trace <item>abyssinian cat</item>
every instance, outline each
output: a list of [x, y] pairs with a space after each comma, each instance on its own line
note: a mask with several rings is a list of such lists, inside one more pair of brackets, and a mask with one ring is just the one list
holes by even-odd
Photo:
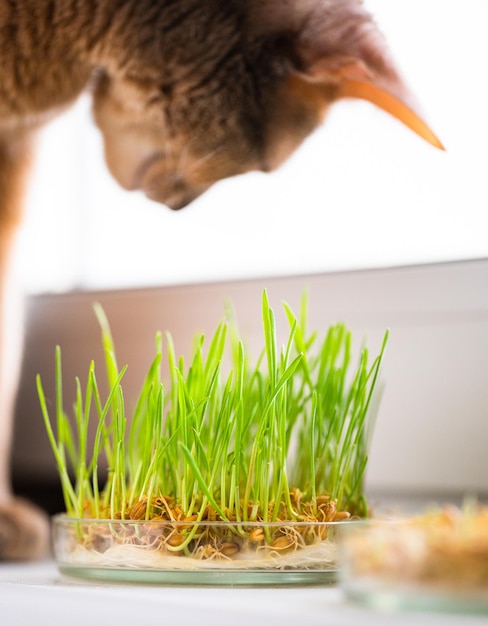
[[2, 303], [0, 317], [0, 559], [34, 558], [46, 552], [48, 545], [47, 518], [28, 503], [14, 497], [9, 484], [8, 465], [15, 386], [21, 342], [15, 340], [16, 317], [8, 314], [7, 282], [9, 254], [22, 211], [22, 201], [36, 130], [71, 104], [84, 89], [92, 91], [95, 122], [102, 132], [108, 169], [125, 189], [143, 189], [147, 196], [176, 210], [186, 205], [220, 179], [253, 170], [269, 171], [278, 167], [322, 121], [330, 104], [347, 97], [366, 99], [388, 111], [436, 147], [442, 146], [416, 112], [412, 98], [394, 65], [376, 25], [359, 0], [0, 0], [0, 295]]

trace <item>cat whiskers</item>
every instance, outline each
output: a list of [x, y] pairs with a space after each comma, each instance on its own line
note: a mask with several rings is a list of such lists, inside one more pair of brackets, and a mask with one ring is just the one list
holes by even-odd
[[[222, 152], [223, 146], [218, 146], [201, 157], [195, 160], [188, 156], [189, 154], [191, 145], [193, 140], [188, 140], [181, 151], [179, 157], [178, 162], [174, 170], [176, 177], [183, 180], [191, 176], [194, 172], [198, 170], [206, 163], [213, 158], [220, 152]], [[209, 180], [207, 184], [214, 182], [213, 180]]]
[[141, 166], [137, 175], [138, 184], [136, 188], [143, 188], [147, 196], [151, 199], [162, 203], [175, 210], [182, 208], [191, 202], [208, 188], [218, 177], [208, 176], [208, 172], [200, 171], [205, 164], [221, 151], [220, 146], [197, 159], [191, 157], [191, 139], [179, 150], [174, 149], [174, 145], [169, 140]]

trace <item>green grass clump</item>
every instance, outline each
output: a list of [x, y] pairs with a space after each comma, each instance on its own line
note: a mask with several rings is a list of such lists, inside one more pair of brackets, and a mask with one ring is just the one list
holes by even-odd
[[[387, 339], [386, 332], [380, 353], [369, 366], [368, 349], [361, 350], [356, 368], [351, 368], [351, 334], [342, 323], [330, 327], [321, 341], [317, 333], [306, 333], [307, 301], [304, 296], [298, 317], [284, 304], [289, 330], [287, 342], [278, 349], [273, 311], [264, 291], [261, 304], [265, 349], [253, 365], [234, 323], [225, 317], [208, 343], [203, 335], [196, 337], [190, 363], [176, 357], [171, 337], [156, 335], [156, 355], [150, 366], [135, 407], [129, 419], [123, 393], [125, 367], [119, 370], [109, 326], [100, 305], [94, 306], [101, 326], [109, 391], [107, 398], [101, 398], [93, 361], [90, 365], [85, 390], [77, 378], [73, 423], [63, 408], [61, 350], [56, 348], [56, 388], [55, 417], [50, 417], [40, 377], [36, 379], [43, 417], [59, 471], [67, 514], [75, 518], [148, 519], [158, 517], [244, 521], [322, 520], [324, 500], [333, 504], [335, 510], [363, 516], [368, 513], [363, 488], [373, 404], [372, 400]], [[170, 384], [163, 385], [161, 371], [164, 352], [169, 366]], [[103, 457], [109, 469], [102, 488], [99, 466]], [[96, 429], [93, 443], [89, 443], [88, 426], [95, 419]], [[223, 364], [227, 355], [232, 363], [226, 375]]]

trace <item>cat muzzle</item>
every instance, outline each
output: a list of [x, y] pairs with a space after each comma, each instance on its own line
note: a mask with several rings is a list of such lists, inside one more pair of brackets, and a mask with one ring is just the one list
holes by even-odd
[[203, 193], [205, 189], [200, 191], [190, 190], [177, 184], [176, 188], [170, 189], [163, 186], [160, 187], [154, 186], [144, 188], [145, 195], [151, 200], [165, 205], [172, 210], [179, 210], [189, 205]]
[[139, 168], [137, 172], [132, 185], [132, 189], [141, 189], [149, 199], [165, 205], [173, 210], [178, 210], [183, 208], [188, 205], [203, 193], [209, 186], [194, 186], [187, 182], [184, 177], [174, 172], [168, 171], [166, 161], [164, 157], [161, 153], [155, 153], [148, 158]]

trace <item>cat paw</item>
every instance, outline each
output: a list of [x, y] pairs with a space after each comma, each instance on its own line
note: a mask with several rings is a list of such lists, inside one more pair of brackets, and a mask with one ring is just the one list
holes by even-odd
[[49, 516], [30, 502], [19, 498], [13, 498], [0, 502], [0, 561], [33, 560], [47, 556], [50, 547]]

